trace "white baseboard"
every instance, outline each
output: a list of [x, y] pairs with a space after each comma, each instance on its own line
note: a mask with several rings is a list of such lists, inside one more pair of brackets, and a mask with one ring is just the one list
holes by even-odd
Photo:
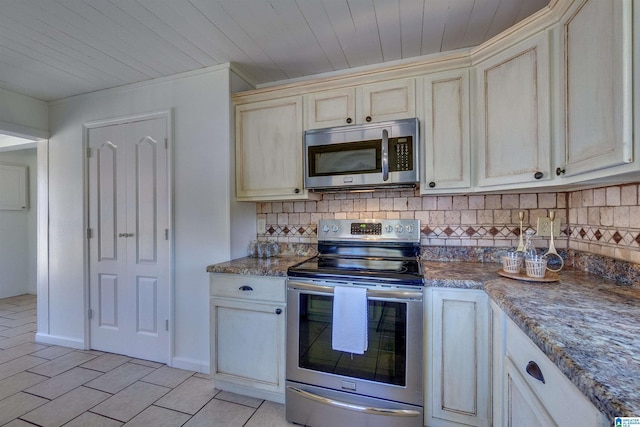
[[63, 346], [76, 349], [86, 349], [85, 345], [83, 340], [73, 339], [66, 337], [55, 336], [41, 333], [36, 333], [35, 337], [35, 341], [38, 343]]
[[205, 374], [210, 374], [210, 365], [208, 361], [203, 361], [189, 358], [181, 357], [173, 357], [170, 366], [176, 368], [198, 372]]

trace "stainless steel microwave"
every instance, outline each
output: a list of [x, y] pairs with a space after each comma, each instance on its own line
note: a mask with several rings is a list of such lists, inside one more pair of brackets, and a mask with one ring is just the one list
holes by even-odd
[[415, 186], [419, 180], [418, 164], [419, 126], [417, 118], [392, 121], [310, 130], [305, 132], [305, 188], [312, 190], [334, 190], [365, 189], [381, 187], [396, 187]]

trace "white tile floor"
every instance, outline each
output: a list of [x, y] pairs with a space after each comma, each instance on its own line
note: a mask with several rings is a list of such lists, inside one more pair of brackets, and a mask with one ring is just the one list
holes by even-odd
[[283, 405], [216, 390], [207, 375], [172, 368], [162, 364], [104, 352], [75, 350], [70, 348], [35, 343], [36, 317], [36, 298], [33, 294], [0, 299], [0, 426], [18, 427], [35, 425], [49, 427], [59, 426], [84, 427], [98, 426], [189, 427], [219, 426], [276, 427], [293, 425], [285, 421]]

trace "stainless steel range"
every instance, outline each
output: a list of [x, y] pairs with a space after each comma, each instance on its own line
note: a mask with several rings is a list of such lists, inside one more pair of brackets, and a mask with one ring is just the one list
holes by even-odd
[[[420, 244], [420, 223], [416, 220], [321, 220], [318, 225], [318, 256], [288, 269], [287, 285], [287, 317], [286, 416], [290, 422], [315, 427], [349, 425], [418, 427], [423, 425], [423, 275], [419, 258]], [[345, 291], [364, 295], [364, 307], [348, 301], [358, 313], [362, 307], [364, 336], [356, 335], [356, 342], [364, 337], [365, 345], [362, 353], [337, 350], [336, 334], [353, 331], [337, 331], [335, 325], [345, 328], [344, 323], [335, 317], [337, 301]], [[341, 298], [340, 313], [344, 311], [345, 303]]]

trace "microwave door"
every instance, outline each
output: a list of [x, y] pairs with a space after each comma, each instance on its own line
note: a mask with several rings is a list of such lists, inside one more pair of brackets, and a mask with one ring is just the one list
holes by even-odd
[[415, 185], [418, 173], [414, 163], [417, 138], [417, 119], [400, 121], [314, 130], [305, 132], [305, 187], [311, 189], [374, 187], [378, 185]]

